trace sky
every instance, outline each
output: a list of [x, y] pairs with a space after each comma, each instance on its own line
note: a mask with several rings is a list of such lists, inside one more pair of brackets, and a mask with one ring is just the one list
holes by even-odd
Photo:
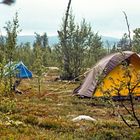
[[[126, 23], [123, 12], [121, 11], [125, 11], [127, 15], [130, 26], [131, 32], [132, 33], [135, 28], [139, 28], [140, 26], [140, 0], [72, 0], [71, 7], [73, 11], [73, 13], [75, 17], [75, 23], [79, 25], [83, 18], [92, 26], [92, 30], [96, 33], [97, 31], [99, 35], [121, 38], [125, 32], [126, 34], [127, 32], [127, 28]], [[62, 19], [65, 13], [67, 7], [68, 1], [69, 0], [16, 0], [16, 3], [11, 6], [7, 6], [2, 4], [0, 4], [0, 30], [2, 34], [5, 34], [5, 30], [2, 28], [7, 24], [4, 24], [8, 21], [12, 21], [13, 18], [16, 12], [18, 12], [18, 17], [21, 31], [20, 35], [34, 35], [34, 31], [42, 35], [45, 31], [49, 37], [50, 36], [57, 35], [57, 30], [59, 30], [62, 22]]]

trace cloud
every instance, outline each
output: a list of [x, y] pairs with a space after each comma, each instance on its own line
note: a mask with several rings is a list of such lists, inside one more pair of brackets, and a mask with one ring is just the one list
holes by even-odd
[[[76, 23], [79, 23], [84, 17], [92, 26], [94, 31], [97, 32], [97, 31], [102, 34], [109, 34], [114, 36], [118, 36], [120, 37], [123, 33], [127, 31], [127, 29], [124, 16], [122, 12], [123, 10], [127, 13], [131, 29], [135, 29], [136, 27], [140, 27], [140, 19], [137, 17], [140, 17], [140, 8], [139, 10], [140, 1], [138, 0], [83, 0], [73, 0], [72, 2], [72, 6], [73, 12], [75, 16]], [[35, 32], [46, 32], [49, 34], [57, 34], [57, 31], [60, 27], [62, 21], [62, 17], [64, 16], [68, 1], [69, 0], [17, 0], [15, 5], [9, 7], [1, 5], [0, 6], [1, 10], [0, 27], [1, 31], [3, 27], [4, 26], [6, 21], [11, 20], [17, 10], [19, 14], [19, 19], [20, 27], [23, 29], [22, 34], [25, 33], [32, 34]]]

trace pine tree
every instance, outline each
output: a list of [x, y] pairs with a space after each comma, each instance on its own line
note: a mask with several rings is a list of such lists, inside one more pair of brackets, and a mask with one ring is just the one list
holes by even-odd
[[62, 79], [71, 80], [79, 76], [85, 65], [85, 59], [88, 54], [86, 56], [86, 54], [91, 47], [92, 46], [94, 46], [94, 42], [98, 49], [98, 45], [99, 47], [99, 52], [102, 45], [101, 38], [96, 34], [93, 33], [90, 25], [86, 23], [85, 19], [82, 21], [80, 25], [76, 24], [75, 25], [74, 17], [71, 12], [68, 19], [67, 28], [67, 38], [65, 41], [66, 46], [64, 46], [64, 29], [63, 27], [65, 24], [64, 20], [61, 28], [59, 32], [58, 30], [60, 43], [56, 48], [58, 52], [57, 54], [61, 64], [62, 74], [61, 72], [61, 77]]
[[19, 30], [18, 14], [19, 13], [16, 13], [14, 18], [13, 19], [12, 23], [11, 21], [9, 21], [7, 22], [5, 27], [4, 27], [7, 33], [6, 40], [6, 50], [5, 48], [6, 52], [6, 59], [9, 64], [9, 73], [10, 71], [9, 80], [9, 87], [10, 87], [9, 91], [12, 92], [12, 73], [11, 75], [12, 68], [11, 70], [12, 61], [16, 60], [15, 59], [15, 55], [14, 57], [15, 53], [15, 52], [17, 45], [17, 34], [22, 30]]
[[133, 32], [134, 32], [133, 39], [133, 50], [138, 53], [140, 53], [140, 28], [136, 28]]
[[44, 71], [43, 60], [43, 54], [42, 56], [43, 52], [41, 46], [39, 45], [40, 43], [39, 44], [37, 39], [36, 42], [34, 44], [34, 50], [33, 48], [34, 57], [33, 68], [32, 66], [33, 71], [37, 78], [38, 88], [39, 95], [41, 92], [41, 84], [42, 76]]

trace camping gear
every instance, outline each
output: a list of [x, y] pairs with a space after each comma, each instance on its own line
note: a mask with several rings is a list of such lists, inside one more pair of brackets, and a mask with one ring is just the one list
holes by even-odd
[[[131, 82], [131, 87], [135, 85], [134, 81], [135, 82], [139, 82], [140, 83], [137, 79], [140, 74], [140, 58], [136, 53], [129, 51], [123, 51], [125, 52], [120, 52], [112, 54], [109, 55], [99, 61], [91, 70], [88, 74], [83, 83], [80, 87], [75, 90], [74, 91], [75, 94], [80, 96], [81, 97], [90, 97], [94, 96], [97, 97], [101, 97], [105, 95], [105, 94], [109, 94], [113, 97], [116, 97], [121, 96], [119, 97], [127, 96], [128, 94], [128, 88], [124, 87], [129, 83], [127, 82]], [[136, 96], [140, 96], [140, 91], [139, 84], [138, 83], [133, 92]], [[126, 73], [127, 75], [126, 70], [129, 70], [132, 76], [130, 81], [130, 79], [129, 74], [127, 78]], [[117, 91], [117, 89], [118, 91], [120, 87], [120, 91], [118, 96]], [[124, 67], [128, 67], [127, 68], [125, 71]], [[140, 81], [140, 76], [139, 79]]]
[[9, 62], [5, 67], [5, 76], [9, 76], [11, 73], [11, 75], [16, 77], [17, 78], [22, 78], [20, 79], [27, 78], [32, 78], [32, 72], [29, 70], [28, 69], [23, 63], [21, 60], [19, 63], [17, 63]]
[[32, 78], [32, 72], [29, 70], [28, 69], [23, 63], [22, 61], [18, 62], [20, 63], [10, 62], [4, 67], [4, 76], [8, 77], [12, 77], [16, 78], [15, 82], [13, 84], [12, 89], [15, 93], [20, 94], [24, 93], [20, 90], [16, 88], [20, 85], [21, 80], [27, 78]]
[[73, 122], [77, 122], [83, 120], [91, 121], [95, 121], [97, 120], [89, 116], [85, 115], [80, 115], [77, 117], [72, 119]]
[[16, 72], [16, 77], [19, 78], [32, 78], [32, 72], [29, 70], [28, 69], [23, 63], [22, 61], [17, 64], [16, 65], [15, 70], [18, 70], [17, 74]]

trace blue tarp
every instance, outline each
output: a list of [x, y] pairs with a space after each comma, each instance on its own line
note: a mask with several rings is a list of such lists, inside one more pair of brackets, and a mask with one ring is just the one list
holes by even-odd
[[[28, 69], [23, 63], [21, 60], [20, 62], [15, 64], [12, 62], [7, 64], [6, 67], [9, 67], [11, 64], [11, 72], [13, 76], [13, 73], [16, 77], [17, 78], [32, 78], [32, 72], [29, 70]], [[5, 75], [9, 75], [10, 72], [6, 72]]]

